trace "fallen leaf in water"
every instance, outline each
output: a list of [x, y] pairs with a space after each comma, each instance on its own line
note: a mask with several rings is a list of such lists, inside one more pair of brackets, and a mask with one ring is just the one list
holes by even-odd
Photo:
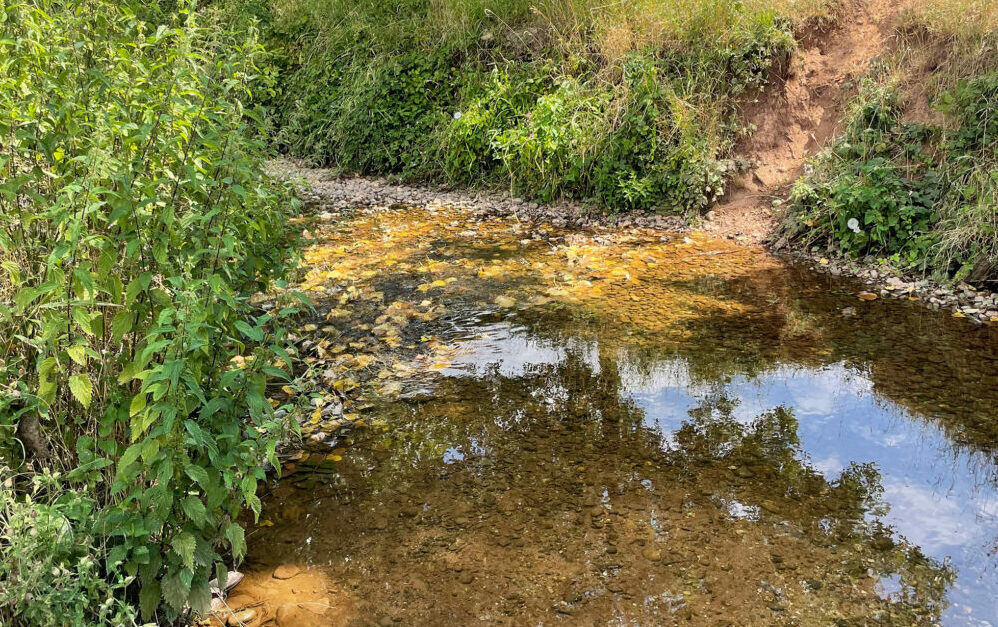
[[507, 308], [514, 306], [516, 302], [514, 298], [507, 296], [503, 295], [495, 298], [495, 302], [498, 306], [502, 307]]
[[875, 300], [879, 297], [875, 294], [870, 292], [862, 292], [858, 294], [858, 298], [865, 301], [870, 301]]

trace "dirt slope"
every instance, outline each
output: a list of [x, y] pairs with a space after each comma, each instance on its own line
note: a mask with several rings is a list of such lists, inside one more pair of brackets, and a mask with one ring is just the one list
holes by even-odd
[[855, 81], [868, 71], [870, 59], [881, 54], [888, 47], [896, 16], [906, 0], [847, 0], [834, 27], [824, 32], [815, 32], [804, 37], [785, 80], [779, 79], [754, 101], [743, 106], [744, 119], [758, 129], [736, 147], [736, 157], [751, 164], [749, 171], [730, 185], [727, 194], [708, 217], [703, 229], [716, 236], [729, 237], [748, 243], [759, 243], [766, 239], [775, 225], [773, 200], [784, 197], [789, 187], [803, 172], [805, 160], [814, 154], [837, 134], [839, 122], [846, 106], [855, 92]]

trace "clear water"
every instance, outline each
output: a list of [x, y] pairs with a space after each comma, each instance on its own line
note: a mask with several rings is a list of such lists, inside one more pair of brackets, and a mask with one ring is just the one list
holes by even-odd
[[[373, 375], [353, 393], [363, 419], [290, 465], [266, 501], [266, 524], [251, 532], [251, 571], [290, 561], [319, 569], [334, 583], [343, 624], [867, 625], [998, 625], [998, 496], [995, 453], [998, 436], [998, 333], [903, 300], [859, 301], [861, 286], [786, 266], [759, 251], [739, 252], [723, 243], [646, 233], [572, 235], [549, 230], [542, 239], [525, 239], [521, 224], [415, 210], [356, 217], [320, 233], [318, 247], [373, 240], [370, 265], [398, 250], [402, 262], [373, 275], [351, 265], [350, 284], [386, 294], [371, 316], [391, 302], [439, 302], [441, 315], [403, 327], [399, 349], [425, 368], [399, 369], [390, 386]], [[347, 316], [329, 333], [355, 339], [366, 330]], [[428, 335], [438, 344], [438, 359], [417, 356]], [[457, 278], [437, 289], [417, 290], [435, 276]], [[613, 272], [623, 265], [630, 274], [614, 283]], [[434, 221], [452, 225], [435, 233]], [[481, 272], [502, 265], [507, 273]]]

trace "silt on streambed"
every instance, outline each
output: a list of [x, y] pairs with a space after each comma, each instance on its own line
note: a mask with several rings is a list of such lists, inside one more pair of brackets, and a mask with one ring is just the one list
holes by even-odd
[[[302, 330], [301, 346], [330, 392], [303, 427], [307, 445], [284, 464], [284, 478], [272, 484], [261, 523], [252, 530], [246, 580], [231, 593], [255, 608], [255, 624], [373, 625], [568, 624], [603, 625], [998, 625], [996, 446], [998, 442], [998, 327], [976, 327], [909, 302], [859, 300], [860, 285], [786, 266], [759, 250], [701, 238], [643, 230], [571, 232], [505, 218], [478, 219], [459, 209], [360, 210], [312, 228], [305, 288], [319, 304], [321, 319]], [[292, 564], [301, 570], [289, 578], [274, 578], [275, 567]]]

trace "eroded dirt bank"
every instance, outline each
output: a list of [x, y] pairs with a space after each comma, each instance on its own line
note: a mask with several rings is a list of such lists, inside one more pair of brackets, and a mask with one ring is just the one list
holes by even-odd
[[742, 116], [752, 132], [736, 145], [735, 158], [750, 165], [745, 173], [731, 182], [728, 191], [710, 215], [704, 229], [719, 237], [732, 237], [748, 243], [760, 243], [769, 239], [775, 228], [777, 217], [776, 203], [784, 201], [792, 184], [803, 174], [806, 160], [828, 144], [842, 131], [840, 123], [850, 99], [856, 95], [858, 79], [869, 72], [871, 60], [882, 55], [889, 49], [898, 14], [907, 3], [903, 0], [853, 0], [842, 3], [833, 25], [818, 25], [800, 41], [799, 49], [782, 75], [777, 73], [765, 91], [742, 104]]

